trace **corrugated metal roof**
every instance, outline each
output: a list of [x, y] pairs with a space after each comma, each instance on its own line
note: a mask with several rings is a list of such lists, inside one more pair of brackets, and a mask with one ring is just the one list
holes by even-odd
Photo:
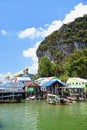
[[12, 85], [13, 84], [9, 81], [10, 82], [4, 82], [3, 81], [2, 86], [8, 87], [11, 87]]
[[40, 85], [38, 86], [49, 86], [56, 82], [58, 82], [64, 86], [67, 84], [61, 81], [61, 80], [56, 77], [46, 77], [44, 78], [39, 78], [42, 80], [37, 80], [40, 82], [36, 82]]
[[30, 77], [17, 77], [17, 81], [31, 81]]
[[87, 80], [85, 79], [72, 77], [69, 77], [67, 81], [67, 83], [72, 82], [82, 82], [87, 83]]
[[42, 83], [42, 86], [49, 86], [56, 82], [58, 80], [51, 80], [47, 82], [46, 81], [43, 85]]
[[53, 78], [51, 77], [43, 77], [45, 78], [41, 78], [43, 79], [38, 81], [40, 82], [36, 82], [40, 85], [38, 86], [41, 86], [45, 83], [49, 81], [49, 80]]
[[31, 81], [30, 81], [26, 83], [25, 82], [25, 86], [29, 87], [33, 86], [31, 87], [37, 87], [39, 85]]

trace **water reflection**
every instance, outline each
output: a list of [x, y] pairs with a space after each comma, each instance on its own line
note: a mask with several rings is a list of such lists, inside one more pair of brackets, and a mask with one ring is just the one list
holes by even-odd
[[4, 128], [3, 127], [2, 123], [0, 123], [0, 129]]
[[22, 104], [10, 104], [2, 105], [2, 108], [0, 108], [1, 109], [0, 114], [1, 115], [0, 118], [2, 121], [4, 125], [3, 129], [0, 130], [20, 130], [18, 129], [23, 130], [37, 130], [37, 119], [38, 113], [35, 108], [34, 110], [33, 107], [34, 104], [24, 103]]
[[4, 104], [0, 105], [0, 130], [59, 130], [68, 130], [66, 129], [75, 130], [86, 130], [86, 125], [87, 115], [86, 110], [87, 112], [87, 103], [72, 103], [69, 105], [62, 106], [58, 105], [52, 105], [48, 104], [44, 101], [31, 101], [17, 104]]

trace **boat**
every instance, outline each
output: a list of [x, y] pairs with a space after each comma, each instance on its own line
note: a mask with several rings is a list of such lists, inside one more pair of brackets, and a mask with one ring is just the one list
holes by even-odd
[[78, 100], [74, 97], [69, 97], [65, 98], [72, 102], [76, 102]]
[[36, 98], [36, 96], [30, 96], [25, 99], [27, 100], [35, 100]]
[[59, 97], [57, 95], [51, 94], [47, 94], [47, 100], [46, 98], [47, 103], [55, 105], [59, 103]]

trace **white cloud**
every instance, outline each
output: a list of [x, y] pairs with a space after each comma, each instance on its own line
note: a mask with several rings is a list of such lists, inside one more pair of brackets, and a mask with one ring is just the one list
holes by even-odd
[[38, 68], [38, 62], [34, 62], [32, 66], [29, 67], [29, 73], [33, 74], [37, 74]]
[[37, 49], [35, 48], [29, 48], [28, 50], [24, 50], [23, 52], [23, 56], [26, 57], [34, 57], [36, 54], [35, 50]]
[[57, 21], [53, 21], [50, 26], [49, 24], [47, 30], [45, 30], [43, 35], [44, 37], [49, 35], [53, 32], [57, 30], [63, 25], [62, 21], [56, 20]]
[[0, 31], [0, 33], [4, 36], [8, 35], [7, 31], [3, 29], [3, 30]]
[[23, 56], [26, 57], [30, 57], [32, 59], [33, 63], [33, 65], [31, 66], [29, 66], [29, 72], [33, 74], [36, 74], [38, 70], [38, 59], [36, 55], [36, 50], [38, 47], [41, 41], [37, 42], [36, 42], [35, 46], [33, 48], [29, 48], [29, 49], [23, 51]]
[[75, 18], [81, 17], [85, 14], [87, 14], [87, 5], [83, 5], [81, 2], [80, 4], [76, 5], [73, 10], [71, 10], [69, 14], [68, 13], [63, 21], [63, 23], [67, 23], [71, 22], [75, 20]]
[[57, 21], [53, 21], [51, 24], [47, 25], [49, 24], [43, 26], [45, 27], [42, 28], [33, 28], [35, 27], [24, 29], [26, 30], [21, 31], [18, 33], [18, 37], [22, 39], [25, 38], [31, 38], [29, 39], [40, 38], [38, 37], [43, 38], [47, 36], [53, 32], [53, 31], [57, 30], [63, 25], [62, 21], [56, 20]]
[[12, 76], [14, 75], [10, 73], [12, 72], [8, 72], [5, 74], [0, 74], [0, 81], [4, 81], [6, 76], [9, 75], [10, 78], [14, 77]]
[[0, 74], [0, 81], [3, 81], [5, 77], [5, 75], [4, 74]]
[[29, 49], [23, 51], [23, 56], [26, 57], [36, 57], [36, 50], [40, 43], [41, 42], [36, 42], [35, 46], [33, 48], [29, 48]]
[[20, 31], [18, 34], [19, 38], [29, 38], [30, 37], [31, 39], [36, 31], [37, 30], [33, 27], [31, 28], [25, 29], [24, 31]]

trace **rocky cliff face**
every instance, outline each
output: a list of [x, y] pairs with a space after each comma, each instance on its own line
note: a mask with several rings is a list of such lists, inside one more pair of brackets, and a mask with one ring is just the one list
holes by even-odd
[[83, 16], [85, 17], [77, 18], [74, 22], [67, 24], [69, 25], [64, 25], [57, 31], [53, 32], [53, 34], [52, 34], [45, 38], [45, 39], [39, 46], [36, 52], [38, 58], [42, 57], [43, 56], [47, 56], [50, 60], [54, 62], [56, 60], [60, 60], [58, 61], [65, 60], [63, 59], [72, 53], [76, 50], [78, 50], [82, 49], [87, 48], [87, 15]]
[[48, 49], [42, 51], [38, 50], [37, 52], [37, 56], [40, 60], [40, 57], [45, 56], [46, 56], [53, 62], [57, 60], [61, 61], [62, 60], [68, 56], [76, 50], [78, 50], [82, 49], [87, 48], [87, 43], [73, 42], [75, 43], [68, 43], [70, 44], [64, 43], [66, 44], [58, 43], [58, 44], [55, 49], [55, 51], [53, 48], [54, 52], [55, 53], [52, 52]]

